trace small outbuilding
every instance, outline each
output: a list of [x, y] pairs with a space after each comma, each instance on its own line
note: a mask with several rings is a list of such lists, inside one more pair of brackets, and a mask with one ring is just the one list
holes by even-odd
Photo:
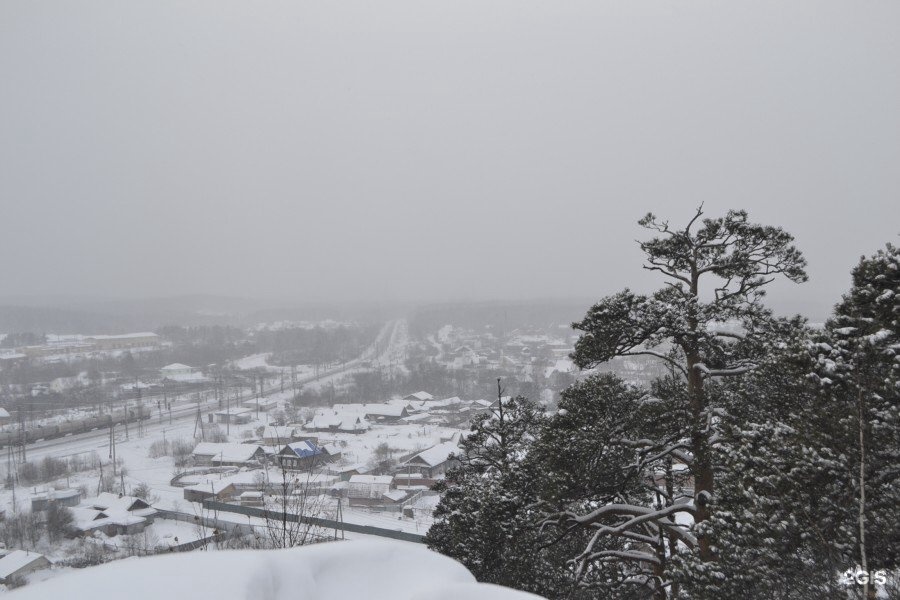
[[34, 552], [22, 550], [13, 550], [0, 557], [0, 583], [8, 583], [11, 579], [24, 576], [35, 571], [48, 568], [53, 565], [44, 555]]

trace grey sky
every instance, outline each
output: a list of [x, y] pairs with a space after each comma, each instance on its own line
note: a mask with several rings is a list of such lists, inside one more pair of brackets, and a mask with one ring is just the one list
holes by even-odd
[[652, 2], [397, 1], [283, 2], [149, 0], [116, 2], [4, 0], [0, 5], [0, 197], [4, 253], [2, 285], [5, 294], [162, 295], [198, 292], [327, 300], [411, 300], [572, 296], [598, 296], [626, 285], [643, 289], [651, 279], [639, 269], [636, 220], [649, 210], [679, 222], [702, 200], [711, 216], [741, 206], [757, 221], [781, 224], [795, 235], [810, 262], [811, 283], [774, 289], [773, 299], [784, 306], [832, 303], [847, 286], [850, 266], [900, 232], [900, 3], [894, 1]]

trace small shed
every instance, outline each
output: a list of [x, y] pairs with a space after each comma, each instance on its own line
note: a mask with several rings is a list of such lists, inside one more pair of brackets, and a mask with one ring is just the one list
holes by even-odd
[[23, 576], [35, 571], [51, 567], [52, 563], [43, 555], [38, 553], [21, 550], [14, 550], [0, 557], [0, 583], [7, 583], [13, 578]]
[[264, 504], [264, 493], [260, 491], [248, 491], [241, 493], [238, 497], [238, 501], [241, 506], [262, 507]]
[[39, 512], [47, 510], [53, 505], [69, 507], [73, 507], [78, 505], [82, 499], [80, 490], [74, 489], [65, 489], [61, 490], [53, 490], [42, 492], [35, 494], [31, 497], [31, 506], [32, 512]]
[[393, 480], [393, 476], [365, 475], [354, 475], [350, 477], [347, 490], [348, 504], [351, 506], [368, 506], [379, 505], [383, 503], [383, 495], [389, 492], [391, 488]]
[[217, 424], [233, 424], [237, 425], [249, 423], [253, 415], [253, 411], [248, 408], [233, 408], [214, 413]]

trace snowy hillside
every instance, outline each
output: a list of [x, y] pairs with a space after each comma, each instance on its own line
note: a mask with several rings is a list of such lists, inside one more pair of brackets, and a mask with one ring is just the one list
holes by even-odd
[[60, 598], [72, 600], [95, 600], [126, 597], [130, 600], [157, 600], [161, 599], [222, 600], [252, 599], [257, 600], [412, 600], [535, 600], [539, 597], [509, 589], [475, 582], [474, 578], [461, 564], [415, 544], [369, 540], [326, 543], [286, 550], [271, 551], [238, 551], [207, 553], [199, 552], [140, 559], [130, 559], [65, 574], [41, 583], [34, 583], [11, 594], [17, 600]]

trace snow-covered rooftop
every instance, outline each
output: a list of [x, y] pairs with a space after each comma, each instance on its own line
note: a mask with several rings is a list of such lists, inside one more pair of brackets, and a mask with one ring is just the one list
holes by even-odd
[[43, 559], [43, 555], [32, 551], [14, 550], [4, 556], [0, 557], [0, 579], [5, 579], [20, 569], [36, 561]]
[[156, 333], [150, 332], [137, 332], [133, 333], [112, 335], [93, 335], [87, 336], [88, 339], [103, 340], [129, 339], [134, 338], [154, 337], [153, 338], [159, 337]]
[[195, 456], [211, 456], [213, 461], [228, 462], [243, 462], [251, 460], [258, 451], [260, 446], [253, 444], [200, 442], [191, 453]]
[[448, 460], [449, 456], [455, 453], [459, 453], [459, 448], [457, 444], [453, 442], [445, 442], [431, 447], [415, 455], [406, 461], [408, 463], [420, 462], [425, 464], [430, 467], [438, 465]]
[[172, 363], [161, 368], [160, 371], [173, 371], [190, 370], [194, 368], [181, 363]]

